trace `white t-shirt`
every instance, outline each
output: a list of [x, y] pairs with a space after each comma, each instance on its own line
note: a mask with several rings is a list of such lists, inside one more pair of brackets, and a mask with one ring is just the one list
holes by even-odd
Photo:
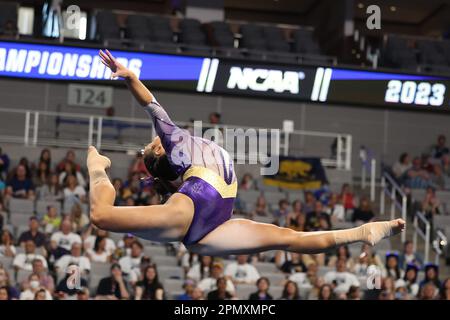
[[32, 264], [33, 260], [38, 259], [42, 261], [45, 268], [47, 268], [48, 267], [46, 259], [41, 255], [37, 254], [32, 254], [20, 253], [15, 256], [15, 257], [13, 261], [13, 266], [17, 267], [17, 268], [29, 271], [32, 271]]
[[330, 271], [325, 274], [324, 279], [325, 283], [331, 284], [334, 280], [336, 283], [336, 287], [334, 291], [338, 294], [343, 293], [347, 293], [349, 289], [351, 286], [355, 286], [359, 287], [360, 285], [358, 278], [353, 274], [348, 272], [347, 272]]
[[[0, 245], [0, 257], [4, 257], [6, 252], [7, 247], [4, 245]], [[15, 257], [16, 254], [16, 248], [12, 245], [10, 245], [9, 248], [12, 252]]]
[[[21, 292], [19, 299], [22, 300], [34, 300], [35, 296], [35, 292], [34, 294], [30, 289], [24, 290], [26, 291]], [[48, 290], [45, 289], [46, 300], [53, 300], [52, 296], [51, 295]]]
[[[95, 245], [96, 237], [95, 235], [89, 235], [84, 241], [84, 246], [86, 250], [93, 250]], [[116, 246], [113, 240], [109, 238], [105, 238], [106, 242], [105, 247], [105, 249], [108, 255], [112, 255], [115, 251], [116, 250]]]
[[142, 255], [138, 257], [136, 257], [126, 256], [121, 258], [119, 261], [119, 265], [121, 266], [122, 272], [128, 274], [128, 280], [131, 282], [136, 282], [139, 278], [141, 273], [140, 270], [140, 266]]
[[90, 271], [91, 267], [91, 265], [89, 260], [86, 256], [75, 257], [71, 255], [65, 255], [56, 261], [55, 266], [61, 271], [65, 271], [70, 264], [74, 264], [78, 265], [82, 272], [86, 271]]
[[334, 217], [339, 221], [344, 221], [345, 219], [345, 209], [343, 205], [341, 204], [337, 204], [332, 208], [326, 208], [325, 212], [331, 216], [329, 217]]
[[[200, 263], [196, 263], [193, 267], [190, 268], [187, 274], [187, 277], [196, 281], [197, 282], [201, 280], [201, 267]], [[207, 266], [203, 274], [203, 278], [208, 277], [209, 275], [209, 269]]]
[[306, 273], [302, 272], [297, 272], [289, 276], [289, 280], [296, 282], [299, 287], [307, 287], [312, 288], [312, 286], [313, 286], [308, 278]]
[[233, 262], [228, 265], [225, 270], [225, 275], [231, 277], [235, 280], [246, 283], [251, 284], [255, 283], [260, 277], [260, 275], [256, 268], [252, 265], [248, 263], [242, 264], [238, 264], [237, 262]]
[[[213, 278], [205, 278], [198, 283], [198, 287], [202, 290], [206, 296], [209, 292], [217, 289], [217, 279]], [[236, 293], [235, 292], [235, 288], [234, 285], [231, 280], [227, 280], [226, 287], [226, 291], [227, 291], [232, 294]]]
[[61, 231], [59, 231], [54, 233], [51, 237], [51, 241], [55, 241], [56, 242], [58, 247], [61, 247], [69, 251], [70, 251], [73, 244], [76, 243], [82, 243], [81, 237], [77, 234], [72, 232], [65, 234]]
[[85, 192], [84, 188], [79, 185], [77, 186], [76, 186], [74, 190], [72, 190], [66, 187], [65, 189], [64, 187], [64, 197], [67, 198], [72, 196], [76, 196], [79, 198], [86, 195], [86, 190]]
[[110, 256], [107, 251], [104, 251], [100, 253], [100, 254], [94, 251], [95, 250], [88, 249], [87, 252], [89, 255], [90, 260], [93, 262], [107, 263], [108, 261], [108, 257]]

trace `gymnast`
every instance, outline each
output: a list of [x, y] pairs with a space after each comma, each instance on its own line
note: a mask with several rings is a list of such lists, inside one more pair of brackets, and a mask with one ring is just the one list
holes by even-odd
[[157, 136], [144, 149], [144, 160], [146, 167], [153, 178], [171, 185], [171, 181], [181, 178], [182, 183], [163, 204], [148, 206], [114, 206], [115, 190], [108, 177], [106, 171], [111, 165], [111, 160], [101, 154], [93, 147], [88, 147], [87, 164], [90, 180], [91, 220], [98, 228], [115, 232], [127, 232], [148, 240], [159, 242], [182, 242], [190, 251], [203, 255], [251, 254], [269, 250], [284, 250], [301, 253], [320, 253], [339, 245], [362, 242], [373, 246], [383, 239], [404, 231], [405, 221], [401, 219], [368, 223], [354, 228], [342, 230], [310, 232], [300, 232], [270, 224], [260, 223], [245, 219], [232, 219], [233, 204], [237, 193], [237, 184], [233, 161], [225, 150], [212, 141], [190, 135], [188, 131], [176, 126], [152, 94], [142, 83], [135, 74], [119, 63], [108, 50], [104, 52], [100, 50], [99, 54], [103, 63], [112, 71], [112, 76], [124, 79], [130, 91], [152, 120]]

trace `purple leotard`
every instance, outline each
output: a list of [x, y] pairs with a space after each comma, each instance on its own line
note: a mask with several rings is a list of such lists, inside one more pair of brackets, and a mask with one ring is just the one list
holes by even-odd
[[228, 152], [212, 141], [191, 135], [188, 131], [178, 127], [171, 121], [166, 112], [157, 101], [153, 101], [143, 109], [152, 117], [156, 133], [160, 138], [173, 169], [183, 177], [183, 182], [177, 192], [184, 194], [192, 199], [194, 206], [194, 216], [188, 231], [183, 240], [184, 245], [195, 244], [210, 232], [231, 218], [237, 189], [237, 185], [233, 162], [229, 156]]

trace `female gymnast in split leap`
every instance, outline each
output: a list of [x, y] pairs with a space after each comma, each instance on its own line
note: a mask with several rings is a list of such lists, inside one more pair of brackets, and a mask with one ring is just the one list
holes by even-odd
[[152, 94], [134, 74], [122, 65], [107, 50], [99, 53], [104, 64], [111, 69], [113, 77], [123, 78], [134, 96], [153, 121], [157, 136], [144, 150], [144, 160], [147, 168], [152, 177], [164, 181], [173, 181], [181, 177], [183, 182], [176, 192], [163, 204], [150, 206], [114, 206], [115, 190], [105, 171], [112, 163], [107, 157], [100, 155], [94, 147], [88, 149], [87, 164], [90, 180], [91, 221], [99, 228], [116, 232], [129, 232], [145, 239], [160, 242], [182, 241], [190, 251], [204, 255], [248, 254], [277, 249], [303, 253], [320, 253], [336, 246], [357, 242], [364, 242], [373, 246], [382, 239], [404, 231], [405, 223], [402, 219], [368, 223], [358, 227], [343, 230], [312, 232], [299, 232], [270, 224], [260, 223], [244, 219], [231, 219], [233, 206], [237, 191], [237, 184], [233, 163], [227, 151], [211, 141], [198, 137], [191, 136], [188, 132], [177, 127], [171, 120]]

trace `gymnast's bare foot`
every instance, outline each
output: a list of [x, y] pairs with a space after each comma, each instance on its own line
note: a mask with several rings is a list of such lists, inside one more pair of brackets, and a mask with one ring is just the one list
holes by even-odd
[[111, 167], [111, 163], [110, 159], [104, 156], [100, 155], [95, 147], [91, 146], [90, 146], [88, 150], [87, 163], [88, 171], [91, 172], [98, 170], [104, 170], [110, 167]]
[[383, 239], [400, 233], [404, 231], [406, 223], [403, 219], [394, 219], [396, 220], [367, 223], [361, 226], [360, 227], [362, 231], [362, 237], [364, 242], [372, 246], [376, 245], [379, 242]]

